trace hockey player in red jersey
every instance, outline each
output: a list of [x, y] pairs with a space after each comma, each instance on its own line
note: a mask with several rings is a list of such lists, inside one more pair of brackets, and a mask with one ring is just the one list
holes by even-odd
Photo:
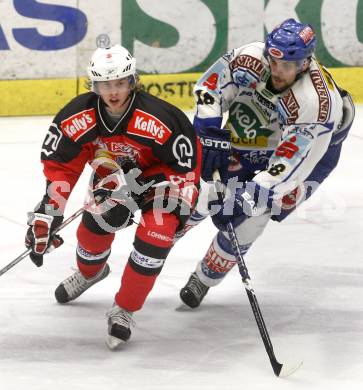
[[43, 264], [43, 255], [53, 247], [59, 246], [63, 240], [57, 235], [52, 235], [52, 231], [61, 224], [66, 201], [87, 163], [94, 168], [91, 191], [99, 206], [83, 213], [82, 220], [77, 231], [78, 244], [76, 254], [78, 270], [59, 285], [55, 292], [57, 301], [63, 304], [75, 299], [94, 284], [108, 276], [110, 270], [107, 262], [116, 231], [132, 223], [133, 212], [141, 209], [141, 219], [135, 235], [134, 246], [123, 273], [120, 288], [108, 313], [108, 333], [106, 341], [110, 349], [116, 349], [129, 339], [133, 312], [141, 309], [157, 277], [172, 246], [175, 233], [182, 228], [193, 208], [198, 194], [201, 156], [199, 143], [192, 125], [184, 113], [172, 105], [141, 90], [136, 71], [136, 61], [124, 47], [117, 45], [108, 48], [98, 48], [91, 58], [88, 69], [91, 91], [74, 98], [55, 116], [43, 144], [41, 156], [47, 183], [46, 192], [41, 201], [29, 215], [26, 247], [32, 248], [31, 259], [38, 267]]

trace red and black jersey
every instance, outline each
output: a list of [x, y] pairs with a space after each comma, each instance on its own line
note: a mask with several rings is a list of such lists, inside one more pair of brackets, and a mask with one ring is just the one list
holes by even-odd
[[[44, 166], [44, 173], [48, 182], [65, 182], [66, 186], [62, 188], [62, 195], [67, 199], [87, 163], [93, 160], [98, 150], [107, 149], [116, 161], [123, 158], [129, 158], [140, 168], [144, 177], [157, 177], [161, 181], [167, 180], [177, 184], [187, 181], [193, 183], [198, 187], [200, 174], [200, 146], [193, 127], [189, 120], [183, 112], [174, 106], [143, 91], [139, 91], [133, 94], [128, 108], [116, 125], [112, 123], [101, 97], [92, 92], [83, 94], [75, 98], [58, 113], [50, 127], [42, 147], [41, 159]], [[190, 200], [195, 203], [196, 194]]]

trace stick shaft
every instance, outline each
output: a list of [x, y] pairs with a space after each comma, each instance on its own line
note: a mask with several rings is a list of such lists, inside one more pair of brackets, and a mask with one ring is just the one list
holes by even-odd
[[[52, 234], [56, 234], [57, 233], [74, 220], [80, 215], [87, 209], [92, 206], [94, 202], [90, 202], [78, 210], [68, 218], [59, 226], [55, 228]], [[7, 272], [17, 264], [31, 253], [32, 249], [30, 248], [25, 251], [12, 261], [6, 266], [0, 270], [0, 276]]]
[[[251, 281], [239, 244], [232, 222], [227, 223], [227, 230], [229, 238], [242, 280], [259, 330], [263, 342], [270, 361], [271, 365], [276, 376], [279, 376], [283, 365], [277, 361], [274, 352], [272, 343], [261, 311], [259, 306], [258, 301], [251, 283]], [[220, 180], [220, 176], [217, 170], [213, 176], [215, 181], [218, 198], [222, 205], [224, 200], [223, 195], [223, 186]]]

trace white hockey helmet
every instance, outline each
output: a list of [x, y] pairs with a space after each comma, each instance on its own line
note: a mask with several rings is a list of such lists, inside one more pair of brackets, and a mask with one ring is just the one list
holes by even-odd
[[131, 76], [136, 80], [136, 61], [128, 51], [128, 50], [118, 44], [107, 48], [97, 48], [90, 60], [87, 70], [88, 76], [92, 83], [99, 81], [106, 81], [124, 78]]

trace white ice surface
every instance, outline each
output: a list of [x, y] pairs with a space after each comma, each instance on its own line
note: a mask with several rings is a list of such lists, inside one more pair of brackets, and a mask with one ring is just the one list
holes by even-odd
[[[142, 390], [291, 389], [328, 390], [361, 389], [363, 384], [363, 160], [363, 108], [359, 106], [356, 120], [349, 138], [345, 143], [339, 166], [300, 211], [280, 224], [271, 222], [262, 236], [246, 256], [246, 261], [278, 360], [282, 362], [304, 360], [304, 365], [287, 380], [274, 377], [237, 270], [233, 270], [223, 283], [209, 292], [202, 306], [195, 310], [187, 310], [180, 302], [178, 294], [196, 263], [204, 254], [216, 230], [209, 219], [187, 235], [173, 250], [143, 309], [134, 315], [136, 323], [130, 342], [120, 352], [110, 352], [105, 346], [106, 320], [105, 315], [119, 286], [121, 274], [132, 246], [134, 227], [119, 232], [109, 262], [113, 272], [106, 280], [95, 286], [73, 303], [63, 306], [56, 303], [53, 293], [59, 282], [73, 272], [77, 221], [63, 230], [65, 244], [46, 257], [44, 267], [37, 269], [27, 258], [0, 277], [0, 390], [58, 390], [71, 389]], [[51, 117], [24, 117], [20, 118], [0, 118], [0, 269], [24, 251], [23, 243], [26, 226], [26, 214], [41, 198], [45, 187], [38, 153]], [[67, 206], [66, 215], [70, 215], [82, 205], [87, 178], [85, 174], [80, 180]]]

